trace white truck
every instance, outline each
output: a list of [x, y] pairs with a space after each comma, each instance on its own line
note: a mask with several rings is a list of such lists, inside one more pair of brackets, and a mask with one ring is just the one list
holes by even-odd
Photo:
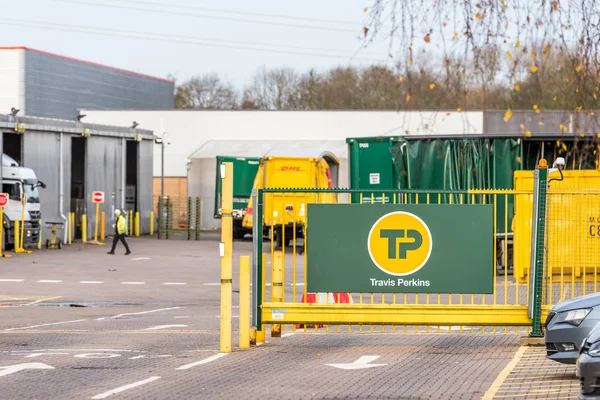
[[40, 199], [38, 187], [46, 188], [45, 184], [37, 179], [35, 172], [31, 169], [19, 166], [15, 160], [5, 154], [2, 154], [2, 193], [9, 195], [9, 201], [7, 206], [3, 210], [2, 220], [3, 238], [4, 243], [0, 243], [6, 251], [14, 248], [15, 238], [15, 225], [14, 221], [18, 220], [20, 225], [24, 221], [25, 230], [23, 237], [23, 246], [25, 249], [35, 247], [38, 242], [41, 229], [40, 223], [41, 217]]

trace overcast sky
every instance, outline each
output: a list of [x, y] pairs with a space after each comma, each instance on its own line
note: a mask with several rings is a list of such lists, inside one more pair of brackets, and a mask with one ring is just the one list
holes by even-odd
[[[359, 38], [365, 16], [363, 9], [371, 4], [371, 0], [222, 0], [218, 1], [194, 0], [21, 0], [2, 5], [0, 19], [0, 46], [26, 46], [67, 56], [162, 77], [172, 74], [181, 80], [197, 74], [217, 72], [240, 88], [247, 82], [259, 67], [292, 67], [303, 72], [313, 67], [321, 70], [338, 65], [365, 65], [387, 61], [388, 42], [383, 40], [356, 54], [361, 44]], [[142, 33], [153, 34], [151, 38], [142, 39]], [[272, 52], [255, 50], [256, 48], [277, 50]], [[279, 53], [275, 51], [297, 52], [301, 54]], [[279, 17], [256, 15], [258, 14], [279, 15]]]

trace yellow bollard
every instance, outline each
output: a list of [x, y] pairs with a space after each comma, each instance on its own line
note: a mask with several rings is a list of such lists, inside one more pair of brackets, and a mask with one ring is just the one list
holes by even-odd
[[154, 212], [152, 211], [150, 211], [150, 235], [153, 236], [154, 234]]
[[220, 169], [222, 181], [222, 224], [220, 250], [221, 264], [220, 317], [220, 353], [231, 353], [232, 330], [232, 239], [233, 187], [233, 163], [223, 163]]
[[140, 236], [140, 215], [139, 211], [135, 213], [135, 236], [138, 237]]
[[[264, 299], [266, 298], [266, 266], [267, 258], [265, 252], [262, 255], [262, 276], [263, 278], [262, 282], [258, 282], [259, 285], [262, 285], [262, 290], [261, 303], [264, 303]], [[263, 323], [261, 326], [261, 330], [257, 330], [256, 335], [256, 344], [265, 344], [265, 337], [266, 327]], [[257, 312], [254, 309], [253, 312]]]
[[[274, 254], [274, 258], [272, 264], [272, 270], [273, 282], [271, 290], [271, 301], [274, 303], [278, 302], [282, 302], [282, 295], [283, 290], [282, 283], [283, 257], [281, 251], [275, 251]], [[281, 324], [271, 324], [271, 337], [281, 337]]]
[[38, 238], [37, 249], [41, 249], [42, 245], [42, 241], [43, 223], [41, 218], [39, 221], [39, 234]]
[[86, 214], [83, 214], [82, 217], [82, 242], [85, 243], [87, 242], [87, 218]]
[[100, 214], [100, 240], [103, 241], [105, 240], [105, 214], [106, 213], [102, 212]]
[[239, 348], [250, 348], [250, 256], [241, 256], [240, 259], [239, 296]]

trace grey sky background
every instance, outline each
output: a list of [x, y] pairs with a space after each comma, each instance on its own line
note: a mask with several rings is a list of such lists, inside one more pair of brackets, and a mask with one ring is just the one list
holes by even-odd
[[[278, 0], [224, 0], [218, 1], [196, 0], [21, 0], [16, 2], [0, 0], [2, 12], [0, 16], [0, 46], [26, 46], [62, 55], [162, 77], [172, 74], [180, 81], [197, 74], [216, 72], [241, 89], [248, 82], [259, 67], [291, 67], [301, 72], [314, 68], [322, 70], [339, 65], [352, 65], [359, 66], [390, 63], [388, 56], [388, 41], [383, 36], [375, 43], [357, 53], [362, 44], [360, 37], [365, 16], [364, 9], [370, 5], [370, 0], [306, 0], [300, 1]], [[290, 16], [289, 18], [258, 16], [250, 13]], [[272, 52], [256, 50], [257, 48], [276, 50]], [[296, 52], [300, 54], [279, 53], [275, 51]], [[318, 22], [313, 19], [342, 22]], [[142, 33], [154, 34], [144, 39]], [[250, 49], [231, 48], [226, 46], [245, 47]]]

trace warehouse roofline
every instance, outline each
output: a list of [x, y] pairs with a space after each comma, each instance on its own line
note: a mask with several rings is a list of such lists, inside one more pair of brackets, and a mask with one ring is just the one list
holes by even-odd
[[12, 46], [4, 47], [0, 46], [0, 50], [21, 50], [30, 51], [38, 53], [49, 56], [60, 58], [66, 60], [77, 62], [94, 66], [112, 70], [151, 79], [157, 80], [174, 84], [175, 82], [171, 80], [164, 78], [154, 76], [123, 69], [102, 64], [79, 59], [61, 55], [36, 49], [24, 46]]
[[79, 122], [67, 120], [53, 119], [33, 117], [14, 117], [11, 115], [4, 115], [0, 114], [0, 129], [6, 129], [14, 132], [21, 128], [28, 132], [34, 132], [36, 131], [75, 134], [89, 133], [90, 136], [97, 136], [116, 137], [130, 139], [135, 139], [137, 133], [143, 140], [154, 140], [154, 135], [152, 130], [146, 130], [96, 124], [86, 124]]

